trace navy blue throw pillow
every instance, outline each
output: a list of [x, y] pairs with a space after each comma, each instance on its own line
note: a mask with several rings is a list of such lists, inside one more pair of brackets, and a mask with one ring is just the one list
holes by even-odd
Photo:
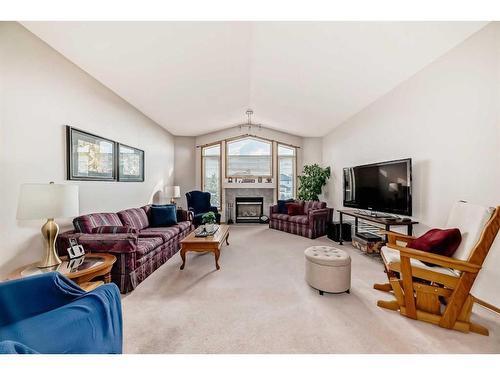
[[151, 227], [166, 227], [171, 226], [177, 224], [177, 212], [176, 205], [171, 204], [169, 205], [151, 205], [150, 220]]
[[294, 202], [294, 199], [288, 199], [286, 200], [279, 200], [277, 201], [278, 205], [278, 213], [283, 214], [288, 214], [288, 210], [286, 206], [287, 203], [291, 203]]

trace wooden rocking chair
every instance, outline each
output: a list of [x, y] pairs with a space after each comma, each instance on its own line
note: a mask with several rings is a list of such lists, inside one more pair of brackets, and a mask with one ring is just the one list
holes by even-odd
[[398, 243], [410, 241], [413, 237], [393, 232], [384, 232], [388, 237], [388, 244], [381, 249], [381, 254], [389, 280], [389, 284], [374, 284], [375, 289], [393, 293], [396, 299], [392, 301], [378, 301], [377, 306], [398, 312], [404, 316], [438, 325], [444, 328], [489, 335], [488, 329], [470, 321], [474, 298], [470, 293], [472, 287], [500, 227], [500, 206], [495, 209], [478, 206], [463, 202], [459, 202], [454, 205], [446, 226], [448, 228], [459, 228], [462, 235], [462, 242], [452, 258], [400, 246]]

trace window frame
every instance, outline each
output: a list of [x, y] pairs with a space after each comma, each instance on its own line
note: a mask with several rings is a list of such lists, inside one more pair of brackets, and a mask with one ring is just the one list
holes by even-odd
[[294, 163], [293, 170], [294, 174], [293, 181], [293, 188], [292, 199], [297, 199], [298, 176], [297, 161], [298, 147], [296, 146], [280, 142], [276, 142], [276, 168], [277, 172], [276, 179], [276, 199], [279, 200], [280, 198], [280, 160], [279, 147], [282, 146], [288, 148], [293, 149], [294, 153], [293, 157], [288, 156], [293, 159], [293, 165]]
[[[225, 140], [225, 178], [273, 178], [274, 176], [273, 170], [274, 156], [274, 150], [273, 143], [274, 141], [269, 139], [257, 136], [251, 135], [236, 136], [238, 137], [229, 138]], [[247, 138], [254, 139], [268, 143], [269, 143], [270, 147], [270, 175], [228, 175], [229, 156], [228, 147], [229, 143], [245, 139]]]
[[213, 147], [218, 145], [220, 150], [219, 155], [219, 198], [220, 196], [218, 209], [221, 210], [223, 205], [222, 188], [223, 190], [222, 183], [222, 141], [218, 141], [200, 146], [201, 179], [200, 183], [201, 191], [205, 191], [205, 185], [204, 174], [205, 170], [204, 155], [203, 149]]

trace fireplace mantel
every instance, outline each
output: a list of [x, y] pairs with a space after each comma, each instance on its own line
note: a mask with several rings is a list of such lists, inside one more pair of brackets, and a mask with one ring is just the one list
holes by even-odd
[[235, 182], [226, 182], [221, 185], [225, 189], [276, 189], [276, 187], [274, 183], [270, 182], [239, 182], [241, 183]]
[[223, 183], [223, 188], [226, 189], [249, 189], [247, 188], [254, 189], [275, 189], [276, 187], [274, 183]]

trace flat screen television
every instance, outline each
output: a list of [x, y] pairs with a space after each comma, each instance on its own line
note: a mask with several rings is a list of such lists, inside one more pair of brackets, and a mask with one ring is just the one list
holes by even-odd
[[357, 166], [343, 169], [343, 203], [345, 207], [350, 207], [388, 213], [411, 216], [412, 212], [412, 171], [411, 158]]

